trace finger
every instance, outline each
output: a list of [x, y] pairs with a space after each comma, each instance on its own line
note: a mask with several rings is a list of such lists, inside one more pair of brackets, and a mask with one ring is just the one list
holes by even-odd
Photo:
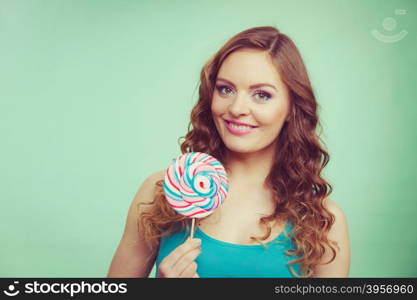
[[179, 274], [181, 274], [190, 264], [194, 262], [197, 257], [201, 252], [202, 251], [198, 248], [190, 251], [179, 259], [175, 265], [174, 263], [173, 269]]
[[161, 263], [162, 264], [163, 264], [165, 269], [171, 269], [177, 262], [180, 258], [188, 253], [188, 252], [199, 248], [201, 244], [201, 240], [199, 239], [194, 239], [188, 238], [185, 242], [172, 251], [171, 253], [167, 255]]
[[179, 277], [184, 278], [192, 278], [196, 272], [197, 268], [197, 263], [194, 261], [188, 265], [182, 273], [180, 273]]

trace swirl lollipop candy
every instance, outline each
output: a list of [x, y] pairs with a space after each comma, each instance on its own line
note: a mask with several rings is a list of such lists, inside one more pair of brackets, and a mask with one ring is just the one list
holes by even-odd
[[225, 169], [221, 163], [211, 155], [201, 152], [191, 152], [182, 155], [173, 160], [171, 165], [166, 170], [164, 184], [165, 197], [171, 207], [179, 213], [192, 219], [191, 238], [193, 237], [195, 218], [201, 218], [210, 215], [218, 207], [222, 204], [226, 197], [229, 189], [229, 183]]

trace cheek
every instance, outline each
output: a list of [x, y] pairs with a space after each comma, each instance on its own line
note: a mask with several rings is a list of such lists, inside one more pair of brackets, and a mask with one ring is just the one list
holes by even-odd
[[281, 107], [277, 107], [275, 108], [270, 108], [267, 110], [262, 110], [264, 111], [257, 113], [259, 114], [255, 117], [263, 124], [261, 125], [271, 127], [277, 128], [275, 127], [280, 127], [285, 120], [286, 116], [286, 110]]
[[217, 115], [221, 114], [222, 113], [224, 109], [223, 107], [216, 97], [213, 97], [211, 105], [211, 108], [212, 114]]

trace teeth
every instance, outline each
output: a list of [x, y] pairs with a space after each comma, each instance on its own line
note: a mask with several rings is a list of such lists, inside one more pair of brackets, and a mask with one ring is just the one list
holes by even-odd
[[248, 130], [252, 128], [253, 127], [247, 126], [239, 126], [234, 124], [230, 122], [229, 125], [230, 126], [236, 129], [241, 130]]

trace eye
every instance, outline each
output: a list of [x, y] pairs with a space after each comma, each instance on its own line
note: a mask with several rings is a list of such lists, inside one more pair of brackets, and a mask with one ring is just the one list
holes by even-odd
[[258, 91], [256, 91], [255, 95], [261, 95], [261, 96], [260, 100], [264, 101], [268, 101], [272, 98], [271, 94], [270, 94], [267, 92], [260, 90]]
[[227, 90], [225, 91], [230, 90], [231, 92], [231, 90], [228, 86], [224, 85], [220, 85], [216, 86], [217, 91], [221, 94], [226, 95], [228, 95], [227, 91], [225, 94], [224, 90]]
[[[265, 91], [261, 90], [256, 90], [254, 96], [259, 96], [260, 94], [260, 97], [255, 97], [256, 100], [259, 100], [264, 102], [269, 101], [272, 97], [273, 96], [269, 93]], [[219, 85], [217, 86], [216, 87], [217, 92], [218, 91], [220, 95], [229, 96], [233, 91], [233, 89], [226, 85]]]

